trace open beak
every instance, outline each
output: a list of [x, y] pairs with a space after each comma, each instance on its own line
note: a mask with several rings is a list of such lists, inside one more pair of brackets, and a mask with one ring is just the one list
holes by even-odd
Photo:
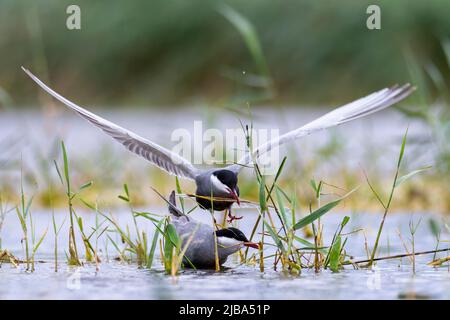
[[233, 190], [230, 191], [230, 192], [233, 198], [234, 199], [235, 199], [238, 205], [240, 205], [240, 201], [236, 191], [235, 189]]
[[259, 245], [257, 243], [251, 242], [244, 242], [243, 245], [247, 247], [251, 247], [257, 249], [259, 249]]

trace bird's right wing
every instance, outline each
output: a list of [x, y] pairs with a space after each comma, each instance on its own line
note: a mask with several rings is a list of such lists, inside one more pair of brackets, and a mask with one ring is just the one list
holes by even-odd
[[408, 83], [400, 87], [396, 86], [383, 89], [364, 97], [342, 106], [303, 126], [287, 133], [260, 146], [252, 152], [247, 152], [247, 154], [235, 164], [228, 166], [227, 169], [238, 172], [245, 166], [251, 163], [252, 161], [273, 148], [320, 130], [335, 126], [363, 117], [381, 110], [390, 106], [402, 100], [411, 94], [416, 89]]
[[195, 177], [201, 172], [188, 161], [177, 154], [126, 129], [119, 126], [88, 111], [65, 98], [50, 88], [28, 70], [22, 67], [23, 71], [43, 89], [48, 93], [61, 102], [78, 113], [82, 117], [87, 120], [126, 147], [130, 151], [146, 159], [155, 165], [171, 174], [181, 177], [195, 180]]

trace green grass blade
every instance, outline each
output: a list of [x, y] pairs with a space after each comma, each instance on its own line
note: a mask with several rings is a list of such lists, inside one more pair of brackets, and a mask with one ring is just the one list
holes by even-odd
[[62, 185], [64, 185], [64, 182], [61, 172], [57, 163], [56, 160], [53, 160], [55, 168], [57, 172], [59, 178]]
[[262, 76], [269, 77], [269, 71], [267, 65], [259, 39], [256, 31], [254, 27], [247, 18], [246, 18], [228, 5], [222, 4], [219, 8], [219, 12], [236, 28], [243, 38], [245, 43], [253, 58]]
[[408, 127], [403, 137], [398, 161], [397, 166], [397, 168], [400, 168], [401, 163], [403, 159], [405, 147], [406, 145], [407, 136], [409, 128]]
[[310, 184], [316, 194], [317, 191], [317, 187], [316, 183], [314, 179], [311, 179], [310, 182]]
[[284, 157], [281, 164], [278, 169], [274, 179], [271, 187], [269, 191], [269, 193], [266, 199], [268, 199], [270, 196], [273, 190], [276, 186], [276, 184], [281, 174], [284, 167], [285, 163], [287, 159], [287, 157]]
[[356, 188], [351, 191], [342, 197], [325, 205], [314, 211], [314, 212], [303, 218], [294, 225], [294, 230], [297, 230], [302, 228], [310, 224], [325, 214], [338, 205], [341, 201], [347, 197], [356, 190]]
[[[178, 194], [182, 194], [182, 191], [180, 183], [178, 178], [176, 175], [175, 179], [176, 183], [176, 189]], [[182, 197], [179, 198], [181, 207], [183, 213], [185, 213], [184, 200]]]
[[147, 264], [147, 268], [150, 269], [151, 269], [153, 263], [155, 250], [156, 249], [161, 227], [165, 220], [166, 219], [161, 219], [155, 227], [155, 232], [153, 238], [152, 243], [148, 257]]
[[34, 198], [34, 194], [28, 201], [24, 212], [24, 216], [27, 217], [30, 208]]
[[61, 141], [61, 145], [63, 154], [64, 172], [64, 174], [66, 182], [67, 189], [67, 193], [70, 194], [70, 190], [71, 190], [70, 186], [69, 167], [67, 153], [64, 141]]
[[[308, 241], [304, 239], [294, 235], [294, 239], [308, 248], [313, 249], [315, 250], [316, 248], [314, 244], [314, 243]], [[325, 255], [327, 254], [327, 249], [325, 248], [319, 248], [319, 252]]]
[[341, 236], [337, 236], [336, 240], [331, 249], [330, 254], [330, 269], [334, 272], [338, 272], [339, 270], [340, 262], [341, 242]]
[[129, 202], [129, 199], [127, 197], [120, 195], [119, 194], [118, 198], [126, 202]]
[[181, 245], [181, 241], [175, 228], [172, 224], [168, 224], [166, 231], [168, 237], [174, 246], [178, 249], [179, 249]]
[[80, 191], [84, 189], [88, 188], [94, 184], [92, 183], [94, 182], [90, 181], [86, 183], [85, 183], [82, 185], [81, 185], [79, 189]]
[[129, 198], [129, 192], [127, 184], [124, 184], [123, 186], [125, 194], [126, 194], [127, 198]]
[[341, 230], [345, 227], [350, 220], [350, 217], [349, 216], [345, 216], [343, 219], [343, 221], [341, 223]]
[[259, 200], [260, 208], [261, 212], [264, 212], [266, 210], [267, 204], [266, 206], [265, 180], [264, 176], [261, 176], [261, 178], [259, 182]]
[[48, 226], [38, 241], [33, 249], [33, 255], [34, 255], [43, 241], [46, 236], [48, 231]]
[[275, 231], [265, 219], [263, 219], [263, 222], [269, 233], [276, 245], [281, 251], [284, 255], [286, 252], [286, 251], [280, 238]]
[[395, 183], [394, 187], [396, 188], [397, 187], [407, 180], [420, 173], [424, 171], [428, 170], [433, 167], [432, 166], [428, 166], [426, 167], [420, 168], [409, 173], [398, 178]]
[[435, 219], [431, 218], [429, 220], [429, 226], [432, 233], [436, 238], [438, 238], [441, 232], [441, 229], [438, 223]]
[[22, 229], [24, 232], [25, 233], [27, 229], [26, 223], [23, 216], [21, 214], [18, 208], [16, 206], [16, 212], [18, 217], [21, 224]]
[[290, 227], [291, 224], [289, 219], [288, 219], [282, 198], [281, 194], [277, 189], [275, 190], [277, 201], [282, 219], [283, 219], [283, 223], [289, 227]]

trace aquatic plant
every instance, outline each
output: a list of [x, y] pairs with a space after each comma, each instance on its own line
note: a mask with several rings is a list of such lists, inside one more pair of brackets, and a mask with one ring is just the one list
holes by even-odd
[[[318, 224], [320, 232], [319, 236], [316, 232], [316, 227], [313, 222], [320, 220], [321, 217], [339, 204], [342, 200], [346, 198], [356, 190], [356, 188], [338, 199], [321, 206], [320, 201], [320, 197], [322, 182], [317, 187], [314, 182], [312, 185], [315, 190], [318, 203], [318, 208], [313, 211], [310, 206], [310, 214], [298, 220], [296, 216], [296, 194], [292, 197], [287, 196], [286, 192], [276, 183], [281, 175], [287, 159], [286, 156], [281, 163], [270, 187], [266, 183], [266, 178], [263, 174], [255, 157], [253, 157], [253, 166], [259, 187], [259, 215], [251, 233], [250, 240], [251, 241], [261, 221], [261, 248], [265, 245], [272, 245], [265, 241], [266, 234], [272, 239], [277, 250], [274, 255], [274, 270], [280, 262], [283, 270], [293, 273], [299, 273], [304, 265], [302, 261], [303, 252], [297, 247], [296, 242], [305, 245], [315, 253], [314, 266], [317, 272], [324, 266], [322, 257], [326, 251], [321, 241], [322, 227], [320, 223]], [[344, 221], [341, 229], [333, 241], [330, 254], [328, 260], [332, 265], [333, 270], [338, 271], [343, 245], [341, 247], [340, 233], [348, 220]], [[314, 244], [297, 236], [297, 231], [309, 226], [311, 224], [314, 234]], [[248, 152], [253, 155], [252, 140], [253, 125], [251, 122], [249, 131], [249, 126], [242, 126], [246, 137]], [[264, 251], [260, 248], [259, 258], [260, 270], [264, 272]], [[281, 227], [277, 230], [274, 220], [269, 209], [269, 203], [271, 208], [275, 212]], [[290, 208], [286, 208], [284, 204], [284, 200], [288, 201]], [[287, 214], [288, 209], [292, 213], [290, 218]], [[243, 258], [247, 259], [247, 250]], [[275, 190], [275, 197], [271, 195]]]
[[90, 254], [93, 249], [86, 237], [83, 231], [82, 224], [82, 219], [77, 217], [73, 202], [82, 190], [89, 188], [92, 184], [92, 181], [82, 184], [76, 192], [73, 190], [70, 178], [68, 157], [65, 145], [63, 141], [61, 141], [61, 147], [63, 158], [63, 176], [55, 159], [54, 164], [61, 183], [65, 188], [66, 199], [69, 212], [69, 219], [70, 223], [69, 230], [69, 246], [68, 265], [81, 266], [82, 262], [80, 259], [76, 243], [75, 226], [75, 218], [76, 220], [80, 231], [82, 235], [83, 242], [85, 246], [88, 261], [92, 259]]
[[413, 270], [413, 274], [417, 273], [416, 272], [416, 261], [415, 256], [416, 258], [415, 251], [415, 235], [418, 227], [419, 227], [421, 221], [421, 217], [417, 223], [415, 223], [411, 218], [411, 221], [409, 223], [409, 229], [411, 237], [410, 242], [411, 240], [412, 258]]
[[1, 237], [4, 220], [6, 216], [7, 213], [15, 209], [14, 207], [9, 209], [7, 208], [7, 204], [3, 197], [2, 193], [0, 191], [0, 251], [2, 248], [2, 237]]
[[[35, 255], [38, 249], [45, 237], [47, 233], [48, 227], [36, 242], [35, 227], [33, 223], [32, 213], [30, 209], [31, 205], [33, 201], [33, 196], [26, 201], [26, 197], [23, 186], [23, 179], [21, 174], [20, 199], [20, 204], [16, 208], [16, 212], [19, 219], [23, 234], [23, 238], [22, 240], [25, 244], [26, 271], [35, 271]], [[30, 235], [31, 237], [31, 244], [30, 241]]]
[[372, 266], [374, 259], [378, 249], [379, 242], [386, 218], [390, 210], [391, 205], [396, 188], [400, 185], [405, 181], [411, 178], [415, 175], [429, 169], [431, 167], [424, 167], [413, 171], [409, 173], [402, 176], [399, 176], [405, 150], [406, 143], [408, 131], [407, 129], [403, 137], [398, 159], [395, 173], [394, 177], [388, 198], [386, 201], [382, 201], [380, 194], [375, 189], [371, 183], [367, 175], [365, 175], [367, 183], [375, 196], [383, 208], [384, 212], [378, 230], [374, 245], [372, 249], [371, 256], [371, 260], [368, 264], [368, 266]]
[[54, 212], [52, 212], [52, 222], [54, 234], [54, 269], [56, 273], [58, 270], [58, 237], [61, 230], [65, 222], [65, 219], [58, 228], [55, 218]]
[[[124, 193], [118, 196], [118, 197], [128, 205], [132, 218], [135, 230], [136, 239], [133, 239], [128, 226], [122, 227], [112, 214], [108, 215], [103, 212], [99, 209], [98, 204], [93, 205], [84, 200], [81, 201], [89, 208], [95, 211], [99, 215], [106, 219], [100, 224], [98, 222], [96, 227], [91, 235], [85, 238], [89, 239], [93, 233], [98, 231], [100, 226], [103, 222], [108, 221], [111, 225], [106, 226], [97, 236], [97, 240], [104, 232], [113, 232], [118, 234], [125, 247], [121, 249], [118, 243], [107, 233], [107, 239], [111, 242], [118, 253], [121, 260], [127, 262], [135, 260], [138, 266], [141, 267], [152, 268], [153, 263], [158, 240], [160, 234], [166, 235], [166, 232], [161, 229], [166, 220], [165, 216], [161, 219], [159, 215], [146, 212], [136, 211], [133, 207], [128, 185], [124, 183], [123, 188]], [[150, 248], [148, 248], [148, 236], [146, 232], [139, 229], [136, 217], [143, 217], [150, 220], [155, 226], [155, 230]], [[134, 255], [132, 257], [128, 258], [126, 253]], [[96, 254], [97, 250], [92, 251]], [[109, 229], [112, 225], [113, 229]]]

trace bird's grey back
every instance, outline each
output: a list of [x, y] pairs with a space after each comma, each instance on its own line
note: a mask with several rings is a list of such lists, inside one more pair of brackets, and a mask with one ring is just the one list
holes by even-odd
[[[191, 262], [196, 268], [205, 268], [212, 267], [215, 262], [214, 237], [214, 229], [209, 225], [197, 221], [193, 219], [189, 219], [186, 215], [181, 217], [173, 217], [172, 222], [182, 242], [182, 249], [189, 243], [183, 259], [184, 266], [190, 266]], [[225, 262], [228, 255], [224, 256], [219, 255], [219, 259], [221, 263]], [[190, 243], [189, 241], [192, 236]]]
[[197, 187], [196, 194], [201, 195], [209, 195], [211, 192], [211, 176], [214, 171], [215, 170], [209, 170], [201, 173], [196, 176], [195, 180]]
[[[188, 267], [192, 264], [197, 268], [210, 268], [215, 266], [215, 238], [214, 240], [215, 230], [211, 225], [199, 222], [194, 219], [189, 217], [183, 213], [177, 208], [176, 203], [175, 193], [173, 190], [169, 197], [169, 211], [171, 214], [171, 224], [174, 226], [181, 241], [181, 249], [184, 249], [189, 242], [183, 260], [184, 265]], [[219, 245], [218, 250], [219, 263], [223, 264], [229, 255], [237, 251], [240, 247], [226, 248], [221, 248]]]

